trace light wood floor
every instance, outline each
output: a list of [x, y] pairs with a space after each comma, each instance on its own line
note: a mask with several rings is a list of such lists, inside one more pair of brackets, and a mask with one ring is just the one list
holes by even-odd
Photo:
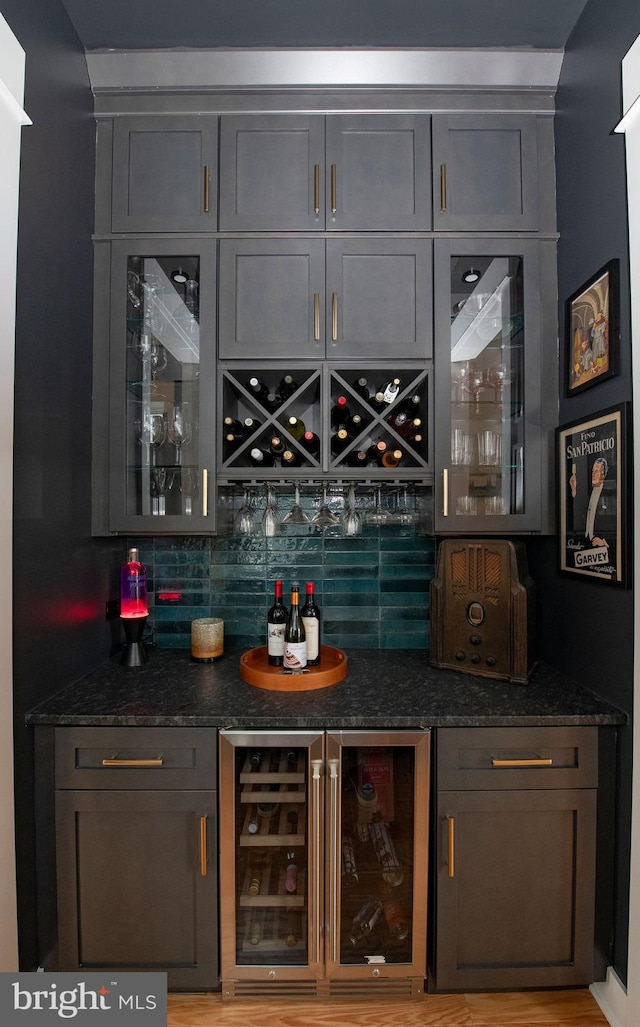
[[245, 999], [223, 1002], [219, 994], [170, 994], [168, 1002], [168, 1027], [608, 1027], [607, 1021], [587, 989], [580, 990], [457, 995], [428, 995], [419, 998], [403, 999], [377, 998], [369, 1004], [361, 999], [295, 1000], [276, 999], [266, 1002]]

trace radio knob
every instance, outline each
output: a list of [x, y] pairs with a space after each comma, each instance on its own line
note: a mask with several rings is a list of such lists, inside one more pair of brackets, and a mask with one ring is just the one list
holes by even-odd
[[473, 653], [470, 658], [472, 663], [477, 664], [481, 661], [481, 656], [477, 653]]
[[466, 655], [464, 651], [460, 650], [456, 652], [455, 657], [458, 661], [464, 661], [466, 657]]
[[480, 645], [482, 641], [482, 637], [475, 633], [471, 635], [469, 640], [472, 645]]
[[486, 660], [486, 664], [490, 667], [491, 667], [495, 666], [496, 662], [497, 662], [495, 657], [491, 656], [488, 656]]

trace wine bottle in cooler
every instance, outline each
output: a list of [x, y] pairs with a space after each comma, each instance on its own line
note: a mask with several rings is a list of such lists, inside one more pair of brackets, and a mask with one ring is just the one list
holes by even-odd
[[320, 610], [315, 601], [315, 587], [313, 582], [307, 582], [305, 600], [300, 612], [300, 616], [305, 629], [307, 650], [307, 666], [316, 666], [320, 664], [321, 653], [320, 642]]
[[284, 635], [284, 649], [283, 666], [290, 670], [298, 671], [306, 668], [307, 658], [307, 649], [305, 628], [300, 617], [299, 604], [299, 585], [296, 581], [291, 584], [291, 602]]
[[267, 614], [268, 647], [268, 663], [273, 666], [282, 666], [284, 658], [284, 638], [287, 619], [287, 611], [283, 604], [283, 580], [276, 580], [274, 584], [274, 602]]
[[297, 893], [298, 877], [297, 859], [295, 850], [287, 850], [285, 860], [285, 891], [289, 894], [293, 894]]

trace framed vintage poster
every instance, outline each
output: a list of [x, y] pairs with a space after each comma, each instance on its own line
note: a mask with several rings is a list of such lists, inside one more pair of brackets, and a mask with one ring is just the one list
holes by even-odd
[[630, 520], [626, 506], [629, 499], [627, 491], [629, 451], [627, 443], [629, 404], [621, 404], [586, 419], [562, 426], [556, 430], [558, 463], [559, 515], [559, 568], [561, 572], [623, 587], [627, 587], [629, 562], [627, 531]]
[[600, 382], [616, 373], [619, 326], [619, 260], [609, 262], [567, 300], [565, 320], [566, 329], [567, 377], [567, 395], [573, 395]]

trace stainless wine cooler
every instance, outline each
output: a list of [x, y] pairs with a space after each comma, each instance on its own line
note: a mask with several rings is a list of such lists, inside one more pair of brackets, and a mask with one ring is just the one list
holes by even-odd
[[329, 731], [305, 730], [274, 732], [229, 730], [220, 732], [221, 876], [221, 929], [222, 991], [225, 998], [266, 994], [323, 996], [354, 993], [372, 988], [393, 995], [418, 994], [423, 990], [426, 968], [429, 759], [429, 731]]

